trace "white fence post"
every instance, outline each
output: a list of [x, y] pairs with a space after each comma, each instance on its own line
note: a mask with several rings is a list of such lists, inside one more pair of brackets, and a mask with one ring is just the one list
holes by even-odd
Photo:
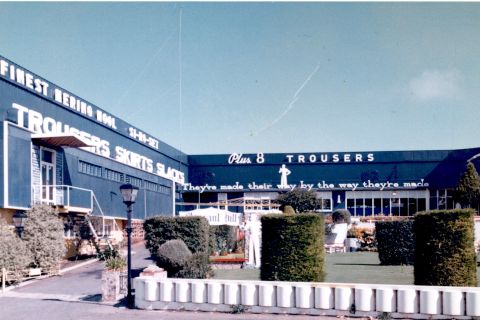
[[5, 289], [6, 275], [6, 269], [4, 268], [2, 268], [2, 293], [5, 293]]

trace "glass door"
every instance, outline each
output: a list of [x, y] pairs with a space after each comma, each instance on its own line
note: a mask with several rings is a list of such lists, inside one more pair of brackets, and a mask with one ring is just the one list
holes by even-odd
[[55, 198], [55, 187], [54, 189], [55, 181], [55, 151], [45, 148], [41, 148], [41, 182], [42, 202], [53, 203]]

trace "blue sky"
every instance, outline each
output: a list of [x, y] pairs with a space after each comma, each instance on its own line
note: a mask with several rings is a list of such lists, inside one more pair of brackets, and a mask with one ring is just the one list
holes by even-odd
[[480, 3], [145, 3], [0, 3], [0, 54], [189, 154], [220, 153], [366, 151], [464, 148], [480, 146]]

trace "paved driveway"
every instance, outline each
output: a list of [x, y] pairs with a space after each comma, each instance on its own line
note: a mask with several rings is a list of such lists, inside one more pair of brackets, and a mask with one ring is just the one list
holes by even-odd
[[[110, 304], [101, 302], [101, 272], [103, 268], [103, 262], [96, 262], [71, 271], [59, 276], [36, 281], [28, 285], [9, 291], [3, 295], [0, 292], [0, 319], [11, 320], [65, 320], [69, 319], [82, 320], [100, 319], [105, 320], [135, 319], [178, 320], [196, 320], [239, 319], [265, 320], [274, 318], [276, 320], [292, 319], [297, 320], [311, 320], [312, 316], [277, 315], [233, 314], [201, 312], [147, 311], [126, 309], [122, 303]], [[133, 245], [132, 269], [142, 269], [153, 262], [149, 259], [149, 253], [142, 244]], [[324, 317], [315, 317], [316, 320]]]

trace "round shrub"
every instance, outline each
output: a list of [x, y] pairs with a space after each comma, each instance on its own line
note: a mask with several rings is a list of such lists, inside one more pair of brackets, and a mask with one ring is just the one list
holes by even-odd
[[350, 212], [346, 209], [337, 209], [332, 213], [332, 217], [333, 223], [345, 223], [350, 224], [351, 222], [351, 216]]
[[413, 228], [416, 238], [414, 268], [414, 279], [415, 285], [455, 286], [477, 286], [476, 271], [476, 259], [474, 245], [474, 211], [471, 209], [461, 209], [459, 210], [444, 210], [416, 213]]
[[375, 233], [377, 242], [377, 246], [380, 263], [383, 265], [413, 265], [415, 248], [415, 239], [413, 231], [413, 220], [402, 220], [400, 221], [377, 221], [375, 224]]
[[0, 220], [0, 272], [3, 267], [8, 271], [13, 273], [13, 279], [9, 278], [12, 280], [17, 281], [21, 279], [23, 271], [27, 268], [32, 261], [31, 253], [26, 246], [25, 242], [20, 239], [7, 225], [3, 220]]
[[181, 240], [169, 240], [160, 246], [157, 253], [157, 265], [167, 271], [168, 276], [173, 277], [183, 268], [192, 255], [191, 251], [188, 248], [185, 243]]
[[59, 273], [60, 263], [66, 252], [64, 236], [64, 226], [63, 222], [53, 208], [48, 205], [35, 205], [31, 211], [27, 212], [28, 218], [25, 224], [24, 230], [22, 237], [32, 254], [32, 266], [42, 268], [42, 271], [49, 273]]
[[272, 281], [307, 281], [318, 282], [323, 281], [325, 275], [324, 268], [325, 255], [324, 244], [324, 221], [322, 215], [314, 214], [304, 214], [292, 215], [276, 214], [274, 215], [266, 215], [261, 217], [262, 231], [261, 262], [261, 279]]
[[211, 278], [214, 274], [211, 268], [209, 261], [208, 255], [204, 253], [196, 253], [191, 255], [189, 259], [186, 262], [182, 269], [175, 274], [175, 277], [180, 278], [200, 279]]

